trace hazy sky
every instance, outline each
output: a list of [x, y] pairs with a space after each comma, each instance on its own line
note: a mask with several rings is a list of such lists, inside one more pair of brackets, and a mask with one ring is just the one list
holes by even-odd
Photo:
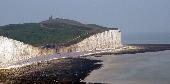
[[0, 25], [19, 23], [32, 22], [37, 22], [48, 19], [49, 16], [52, 15], [55, 17], [61, 17], [76, 20], [85, 23], [92, 23], [110, 27], [119, 27], [122, 31], [127, 33], [142, 32], [170, 32], [170, 0], [1, 0], [0, 3]]

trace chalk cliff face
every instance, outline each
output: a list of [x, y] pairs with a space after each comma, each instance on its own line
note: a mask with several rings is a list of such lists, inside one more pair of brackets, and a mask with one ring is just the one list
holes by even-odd
[[0, 36], [0, 63], [3, 63], [12, 62], [25, 59], [29, 59], [29, 58], [41, 55], [45, 55], [51, 53], [53, 52], [49, 52], [47, 53], [48, 50], [41, 49], [36, 47], [30, 46], [32, 45], [25, 44], [22, 42], [11, 39], [4, 37]]
[[118, 48], [122, 46], [121, 41], [121, 34], [120, 30], [111, 30], [107, 31], [93, 35], [88, 38], [87, 38], [80, 42], [76, 44], [72, 45], [71, 46], [60, 49], [60, 52], [68, 52], [77, 51], [81, 52], [85, 51], [98, 50], [113, 49]]
[[[28, 59], [33, 57], [38, 56], [52, 54], [56, 53], [56, 51], [54, 50], [43, 49], [36, 47], [30, 46], [32, 45], [25, 44], [22, 42], [11, 39], [4, 37], [0, 36], [0, 63], [5, 63], [14, 62], [16, 61]], [[110, 49], [114, 49], [118, 48], [122, 46], [121, 41], [121, 32], [118, 30], [109, 30], [107, 31], [93, 35], [87, 38], [76, 44], [74, 44], [68, 47], [61, 48], [57, 51], [61, 53], [64, 52], [79, 52], [90, 51], [101, 50]]]

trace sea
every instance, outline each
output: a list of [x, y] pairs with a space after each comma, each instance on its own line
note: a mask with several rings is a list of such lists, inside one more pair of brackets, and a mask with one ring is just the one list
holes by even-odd
[[166, 32], [160, 33], [123, 33], [122, 31], [122, 43], [125, 44], [170, 44], [170, 32], [166, 33], [168, 32], [164, 33]]
[[170, 84], [170, 50], [168, 50], [166, 51], [150, 52], [134, 54], [115, 55], [105, 55], [101, 57], [89, 57], [89, 59], [96, 59], [104, 61], [100, 64], [103, 64], [103, 66], [99, 69], [92, 71], [89, 76], [88, 76], [82, 81], [88, 83], [92, 83], [117, 84]]

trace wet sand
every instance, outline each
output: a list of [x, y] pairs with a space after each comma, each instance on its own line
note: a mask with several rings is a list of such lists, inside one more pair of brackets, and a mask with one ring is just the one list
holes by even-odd
[[153, 52], [142, 53], [134, 54], [115, 55], [105, 55], [97, 57], [88, 57], [89, 59], [93, 59], [102, 60], [103, 67], [97, 70], [92, 71], [92, 73], [90, 73], [90, 75], [85, 78], [84, 82], [97, 83], [103, 83], [122, 84], [169, 84], [170, 82], [170, 60], [170, 52], [168, 49], [167, 51]]

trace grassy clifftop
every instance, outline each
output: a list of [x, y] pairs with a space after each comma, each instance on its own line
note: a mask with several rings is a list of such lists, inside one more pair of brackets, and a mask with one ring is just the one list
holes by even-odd
[[17, 40], [25, 43], [30, 44], [34, 46], [39, 46], [47, 44], [60, 44], [62, 43], [67, 44], [73, 41], [75, 42], [80, 40], [77, 39], [75, 40], [72, 40], [76, 38], [79, 36], [81, 37], [79, 39], [87, 37], [90, 35], [100, 32], [102, 32], [108, 30], [108, 28], [103, 27], [96, 25], [91, 25], [93, 24], [88, 25], [80, 23], [73, 24], [75, 23], [75, 21], [69, 20], [69, 22], [65, 19], [55, 19], [51, 21], [49, 21], [49, 20], [38, 23], [31, 23], [17, 24], [13, 24], [2, 26], [0, 26], [0, 36], [3, 36]]

